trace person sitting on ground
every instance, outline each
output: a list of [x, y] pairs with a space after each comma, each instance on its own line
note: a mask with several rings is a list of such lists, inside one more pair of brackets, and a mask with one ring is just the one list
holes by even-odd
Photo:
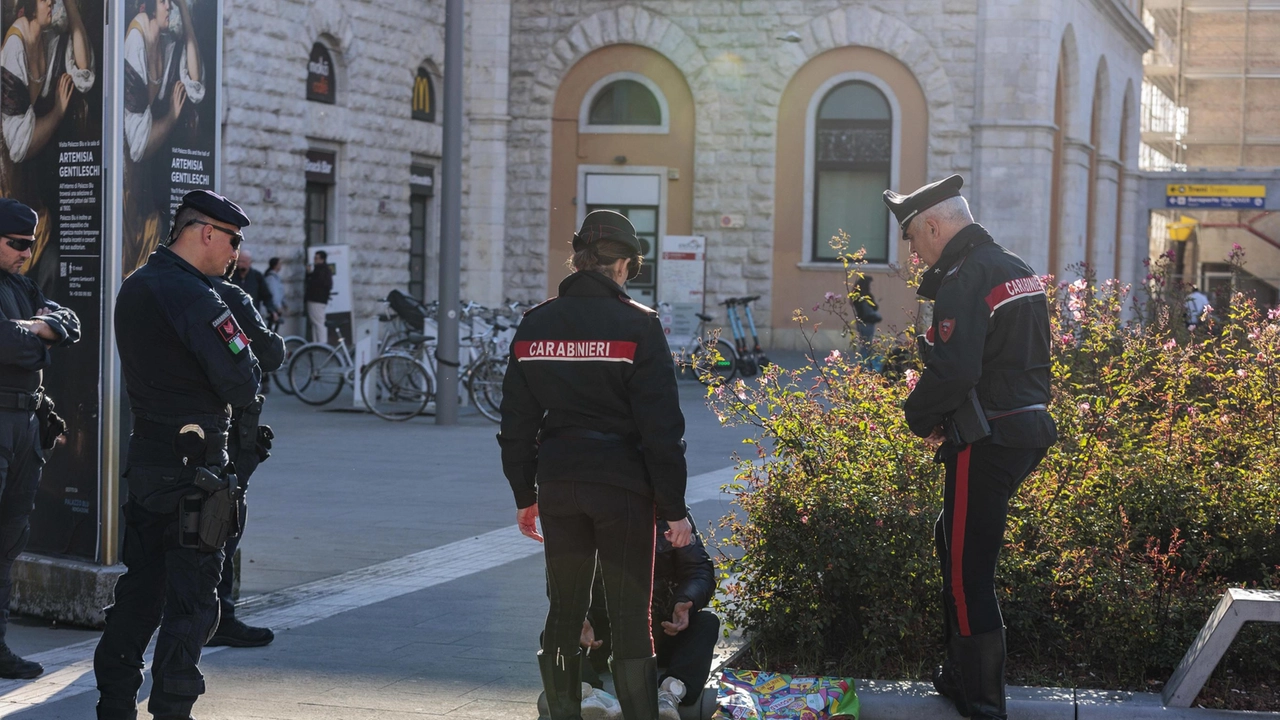
[[[698, 702], [709, 677], [720, 630], [720, 621], [717, 615], [707, 608], [717, 589], [714, 567], [690, 513], [687, 520], [694, 529], [690, 544], [676, 549], [666, 537], [667, 521], [659, 519], [656, 536], [653, 587], [651, 606], [652, 630], [658, 667], [663, 670], [659, 676], [659, 717], [663, 720], [679, 720], [678, 705], [691, 706]], [[608, 615], [599, 573], [597, 573], [592, 595], [592, 605], [583, 629], [583, 646], [589, 650], [588, 663], [583, 664], [583, 680], [597, 688], [603, 687], [597, 674], [607, 670]]]

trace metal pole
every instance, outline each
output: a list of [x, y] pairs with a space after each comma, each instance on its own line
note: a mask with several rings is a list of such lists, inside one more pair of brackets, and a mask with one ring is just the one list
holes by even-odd
[[438, 383], [436, 398], [436, 424], [441, 425], [456, 425], [458, 416], [459, 326], [461, 191], [463, 39], [464, 0], [446, 0], [445, 42], [443, 150], [441, 180], [442, 205], [439, 262], [440, 310], [437, 353]]
[[123, 117], [123, 60], [121, 27], [125, 17], [124, 3], [108, 4], [105, 31], [106, 61], [100, 80], [103, 84], [103, 197], [100, 291], [102, 299], [100, 360], [101, 366], [101, 401], [99, 417], [100, 427], [99, 514], [100, 528], [98, 558], [103, 566], [116, 565], [120, 559], [119, 525], [120, 509], [120, 412], [121, 386], [113, 323], [115, 300], [122, 271], [122, 199], [123, 137], [115, 119]]

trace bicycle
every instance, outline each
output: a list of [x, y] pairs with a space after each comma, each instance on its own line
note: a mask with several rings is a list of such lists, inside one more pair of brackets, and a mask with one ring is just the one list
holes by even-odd
[[362, 372], [363, 394], [366, 407], [377, 416], [391, 421], [403, 421], [422, 414], [433, 397], [435, 388], [433, 374], [413, 355], [393, 351], [385, 354], [366, 365]]
[[299, 348], [290, 360], [288, 374], [290, 383], [297, 397], [306, 404], [318, 406], [327, 404], [336, 398], [348, 381], [354, 386], [356, 375], [354, 360], [338, 323], [326, 322], [326, 327], [334, 330], [338, 340], [336, 347], [321, 342], [309, 343]]
[[[733, 346], [719, 337], [709, 326], [713, 319], [710, 315], [703, 313], [694, 313], [700, 321], [690, 339], [692, 347], [682, 345], [674, 353], [677, 367], [686, 375], [690, 374], [705, 385], [717, 385], [730, 381], [737, 373], [737, 355]], [[660, 309], [667, 310], [671, 309], [670, 303], [660, 303]]]
[[753, 344], [752, 354], [757, 367], [764, 367], [769, 365], [770, 361], [760, 346], [758, 335], [754, 321], [751, 303], [759, 299], [762, 296], [751, 296], [738, 299], [739, 303], [744, 309], [748, 324], [750, 328]]
[[276, 370], [271, 372], [268, 381], [274, 381], [274, 385], [282, 392], [288, 395], [295, 395], [292, 385], [288, 379], [288, 369], [290, 361], [296, 351], [307, 344], [306, 338], [297, 335], [283, 337], [285, 349], [284, 358], [280, 367]]

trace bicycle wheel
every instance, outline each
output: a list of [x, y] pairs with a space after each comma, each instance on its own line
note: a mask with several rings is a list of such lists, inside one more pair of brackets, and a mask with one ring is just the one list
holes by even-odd
[[364, 401], [369, 410], [381, 418], [396, 421], [403, 421], [421, 414], [434, 394], [433, 382], [424, 368], [410, 355], [388, 354], [378, 358], [365, 367], [363, 381]]
[[297, 397], [305, 403], [316, 406], [327, 404], [337, 397], [345, 383], [346, 370], [338, 354], [332, 347], [322, 344], [315, 344], [299, 348], [289, 363], [289, 379]]
[[697, 379], [705, 385], [717, 385], [732, 380], [738, 370], [738, 359], [737, 354], [732, 345], [724, 340], [718, 340], [710, 349], [700, 343], [692, 353], [692, 369]]
[[292, 356], [307, 342], [304, 338], [297, 336], [284, 337], [285, 351], [284, 359], [280, 368], [270, 373], [275, 385], [281, 392], [290, 395], [295, 395], [294, 390], [288, 376], [288, 370]]
[[502, 399], [502, 386], [508, 363], [501, 358], [490, 357], [472, 369], [469, 378], [469, 394], [472, 404], [487, 418], [494, 422], [501, 422], [500, 410]]

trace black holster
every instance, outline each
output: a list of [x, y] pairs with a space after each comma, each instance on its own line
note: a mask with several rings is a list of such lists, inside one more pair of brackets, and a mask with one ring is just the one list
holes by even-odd
[[198, 491], [182, 496], [179, 507], [179, 546], [204, 552], [215, 552], [223, 549], [228, 539], [239, 534], [241, 525], [238, 507], [240, 489], [234, 472], [228, 471], [219, 476], [209, 469], [202, 467], [195, 470], [196, 475], [194, 483]]
[[40, 444], [43, 449], [47, 451], [51, 450], [56, 446], [58, 438], [67, 432], [67, 425], [64, 419], [55, 412], [55, 402], [47, 395], [42, 392], [39, 404], [34, 412], [38, 422]]

